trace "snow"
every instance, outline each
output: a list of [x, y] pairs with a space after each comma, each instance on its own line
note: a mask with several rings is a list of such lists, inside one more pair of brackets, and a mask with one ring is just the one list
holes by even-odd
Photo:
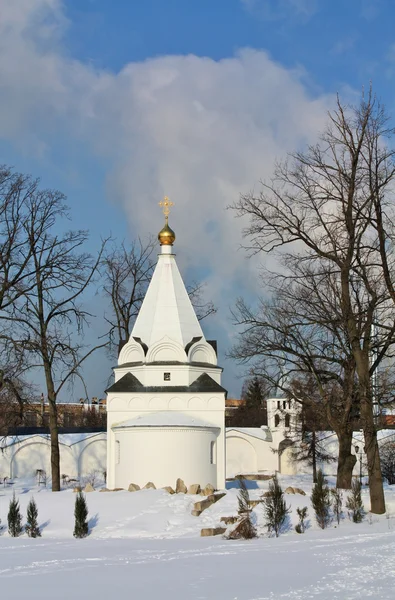
[[[237, 490], [231, 486], [224, 498], [196, 517], [191, 516], [192, 506], [201, 496], [170, 495], [163, 490], [143, 490], [139, 492], [94, 492], [86, 494], [89, 511], [90, 536], [82, 541], [72, 538], [75, 493], [70, 489], [57, 493], [36, 486], [35, 482], [19, 481], [12, 486], [0, 487], [0, 515], [3, 526], [0, 536], [0, 573], [3, 596], [9, 599], [65, 599], [70, 597], [101, 598], [122, 594], [143, 596], [145, 600], [168, 600], [180, 597], [193, 600], [312, 600], [394, 599], [395, 570], [395, 490], [386, 487], [387, 515], [368, 515], [362, 524], [355, 524], [345, 517], [338, 528], [334, 523], [327, 530], [320, 530], [314, 522], [309, 497], [311, 485], [308, 476], [280, 477], [284, 489], [289, 485], [304, 489], [308, 495], [286, 495], [292, 511], [288, 530], [276, 539], [267, 536], [260, 505], [252, 511], [261, 537], [251, 541], [227, 541], [222, 536], [200, 538], [200, 528], [218, 526], [220, 517], [235, 515], [237, 510]], [[30, 540], [25, 534], [18, 538], [10, 538], [4, 525], [13, 488], [18, 496], [23, 515], [30, 497], [34, 495], [38, 508], [43, 538]], [[298, 507], [309, 506], [310, 525], [305, 534], [297, 535], [293, 528]], [[268, 486], [268, 482], [249, 481], [251, 499], [257, 499]], [[362, 496], [368, 508], [368, 495], [365, 489]]]
[[216, 429], [218, 428], [209, 423], [189, 415], [185, 413], [181, 413], [177, 411], [158, 411], [158, 412], [141, 415], [133, 419], [130, 419], [113, 426], [114, 429], [118, 429], [130, 427], [192, 427]]

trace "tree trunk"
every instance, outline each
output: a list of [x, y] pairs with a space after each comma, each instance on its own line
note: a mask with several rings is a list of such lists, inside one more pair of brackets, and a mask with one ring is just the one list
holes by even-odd
[[51, 468], [52, 490], [54, 492], [60, 491], [60, 456], [58, 436], [58, 426], [57, 409], [55, 388], [50, 368], [48, 363], [44, 361], [44, 367], [46, 376], [46, 380], [48, 400], [49, 414], [50, 443], [51, 447]]
[[317, 472], [316, 451], [316, 433], [314, 429], [312, 432], [312, 458], [313, 478], [313, 482], [317, 484]]
[[375, 514], [381, 514], [385, 513], [385, 498], [384, 494], [377, 435], [374, 419], [372, 403], [368, 401], [365, 396], [361, 401], [361, 418], [363, 426], [365, 445], [364, 449], [367, 456], [371, 512]]
[[56, 402], [48, 398], [49, 404], [49, 426], [50, 432], [51, 454], [51, 467], [52, 489], [53, 492], [60, 491], [60, 459], [58, 435], [57, 410]]
[[355, 455], [351, 454], [352, 438], [352, 432], [342, 431], [338, 434], [339, 451], [338, 457], [336, 488], [347, 489], [351, 489], [352, 475], [353, 469], [357, 460]]

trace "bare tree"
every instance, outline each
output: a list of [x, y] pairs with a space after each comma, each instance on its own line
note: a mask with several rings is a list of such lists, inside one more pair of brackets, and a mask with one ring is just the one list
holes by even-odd
[[251, 219], [244, 233], [249, 240], [252, 252], [270, 252], [287, 247], [291, 262], [302, 262], [316, 272], [330, 272], [340, 300], [340, 317], [355, 363], [361, 421], [364, 433], [368, 467], [371, 507], [372, 513], [385, 513], [385, 504], [376, 431], [372, 377], [379, 364], [390, 352], [395, 339], [393, 269], [394, 215], [392, 196], [395, 172], [395, 153], [386, 142], [394, 134], [383, 108], [370, 91], [357, 107], [346, 107], [338, 100], [337, 107], [329, 116], [329, 123], [318, 144], [293, 155], [284, 163], [278, 164], [271, 182], [263, 185], [261, 195], [248, 194], [240, 198], [235, 207], [239, 215], [246, 215]]
[[28, 280], [29, 284], [1, 316], [3, 323], [12, 324], [13, 339], [31, 358], [30, 368], [39, 368], [44, 370], [49, 411], [49, 424], [51, 440], [51, 459], [52, 491], [60, 491], [60, 467], [58, 433], [57, 399], [64, 386], [76, 377], [81, 377], [81, 366], [88, 356], [107, 343], [88, 349], [83, 344], [83, 326], [91, 315], [81, 304], [82, 296], [92, 282], [99, 266], [104, 245], [96, 258], [81, 250], [88, 236], [86, 231], [72, 231], [59, 235], [54, 235], [55, 225], [59, 229], [59, 222], [69, 215], [64, 202], [64, 197], [59, 191], [39, 190], [28, 200], [23, 227], [30, 258], [28, 264], [31, 275]]
[[284, 395], [294, 399], [300, 406], [302, 414], [316, 415], [321, 425], [325, 424], [336, 433], [339, 443], [337, 487], [350, 488], [355, 457], [352, 451], [352, 434], [355, 423], [355, 398], [356, 394], [355, 371], [355, 361], [338, 317], [338, 304], [331, 288], [331, 278], [321, 273], [318, 287], [315, 275], [307, 272], [303, 265], [293, 264], [292, 276], [278, 275], [270, 282], [271, 297], [261, 299], [256, 309], [249, 308], [243, 300], [239, 300], [233, 312], [236, 324], [242, 327], [239, 339], [230, 352], [231, 356], [242, 362], [253, 362], [253, 370], [274, 387], [278, 388]]
[[104, 292], [110, 301], [111, 313], [105, 318], [110, 326], [109, 336], [110, 340], [110, 350], [116, 348], [119, 352], [120, 346], [129, 339], [133, 325], [139, 311], [153, 271], [154, 265], [155, 240], [151, 237], [144, 243], [140, 238], [127, 248], [123, 242], [120, 248], [114, 248], [106, 254], [103, 260], [104, 268]]
[[[32, 284], [32, 277], [31, 252], [24, 225], [29, 204], [38, 192], [39, 181], [27, 176], [14, 172], [9, 167], [0, 165], [0, 311], [12, 305], [26, 289], [30, 288]], [[31, 232], [32, 237], [39, 235], [39, 231], [34, 226]]]

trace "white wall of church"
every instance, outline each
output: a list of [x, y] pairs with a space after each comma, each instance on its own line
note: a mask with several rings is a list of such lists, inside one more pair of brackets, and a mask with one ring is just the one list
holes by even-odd
[[[187, 394], [162, 393], [155, 395], [144, 394], [110, 393], [107, 399], [107, 416], [108, 448], [107, 463], [108, 487], [126, 487], [124, 476], [116, 470], [117, 458], [116, 437], [113, 426], [149, 413], [164, 411], [170, 411], [179, 412], [203, 421], [218, 429], [216, 440], [216, 450], [217, 456], [215, 468], [210, 467], [206, 474], [211, 474], [212, 480], [193, 481], [189, 482], [204, 484], [209, 483], [222, 490], [225, 486], [225, 435], [224, 420], [225, 398], [223, 393], [199, 393], [199, 395]], [[146, 469], [145, 474], [156, 471], [156, 462], [155, 457], [160, 453], [173, 455], [173, 447], [168, 436], [165, 441], [159, 442], [159, 438], [153, 435], [153, 427], [143, 435], [139, 451], [139, 461], [144, 461], [147, 468], [147, 456], [151, 457], [150, 469]], [[179, 438], [177, 463], [180, 464], [180, 457], [185, 448], [185, 454], [193, 453], [185, 458], [191, 464], [200, 460], [200, 455], [195, 460], [194, 455], [195, 449], [186, 440]], [[174, 485], [174, 467], [168, 460], [166, 469], [160, 477], [160, 481], [166, 481], [165, 485]], [[136, 477], [130, 462], [127, 485], [138, 482], [133, 479]], [[206, 461], [202, 458], [202, 465], [206, 465]], [[151, 478], [154, 484], [158, 487], [158, 483]], [[176, 479], [182, 475], [177, 473]], [[132, 437], [129, 429], [127, 434]], [[184, 447], [181, 442], [185, 443]]]
[[142, 487], [147, 483], [147, 473], [156, 487], [175, 486], [177, 478], [181, 478], [187, 486], [198, 482], [203, 488], [208, 482], [216, 486], [216, 454], [217, 434], [215, 430], [204, 429], [174, 428], [135, 428], [116, 430], [114, 435], [116, 451], [115, 463], [115, 475], [116, 487], [122, 487], [127, 489], [130, 483], [135, 483]]

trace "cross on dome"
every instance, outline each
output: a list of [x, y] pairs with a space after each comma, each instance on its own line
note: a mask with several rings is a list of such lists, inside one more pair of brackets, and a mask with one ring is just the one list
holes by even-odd
[[168, 222], [168, 218], [170, 211], [170, 207], [174, 206], [174, 204], [166, 195], [163, 200], [158, 203], [163, 210], [163, 214], [165, 215], [165, 224], [161, 231], [159, 232], [158, 237], [161, 247], [167, 247], [172, 246], [176, 238], [174, 231], [169, 227]]
[[171, 201], [169, 199], [166, 195], [164, 198], [164, 199], [159, 202], [159, 206], [163, 208], [163, 214], [165, 215], [166, 221], [168, 220], [168, 216], [170, 213], [170, 207], [174, 206], [174, 203]]

